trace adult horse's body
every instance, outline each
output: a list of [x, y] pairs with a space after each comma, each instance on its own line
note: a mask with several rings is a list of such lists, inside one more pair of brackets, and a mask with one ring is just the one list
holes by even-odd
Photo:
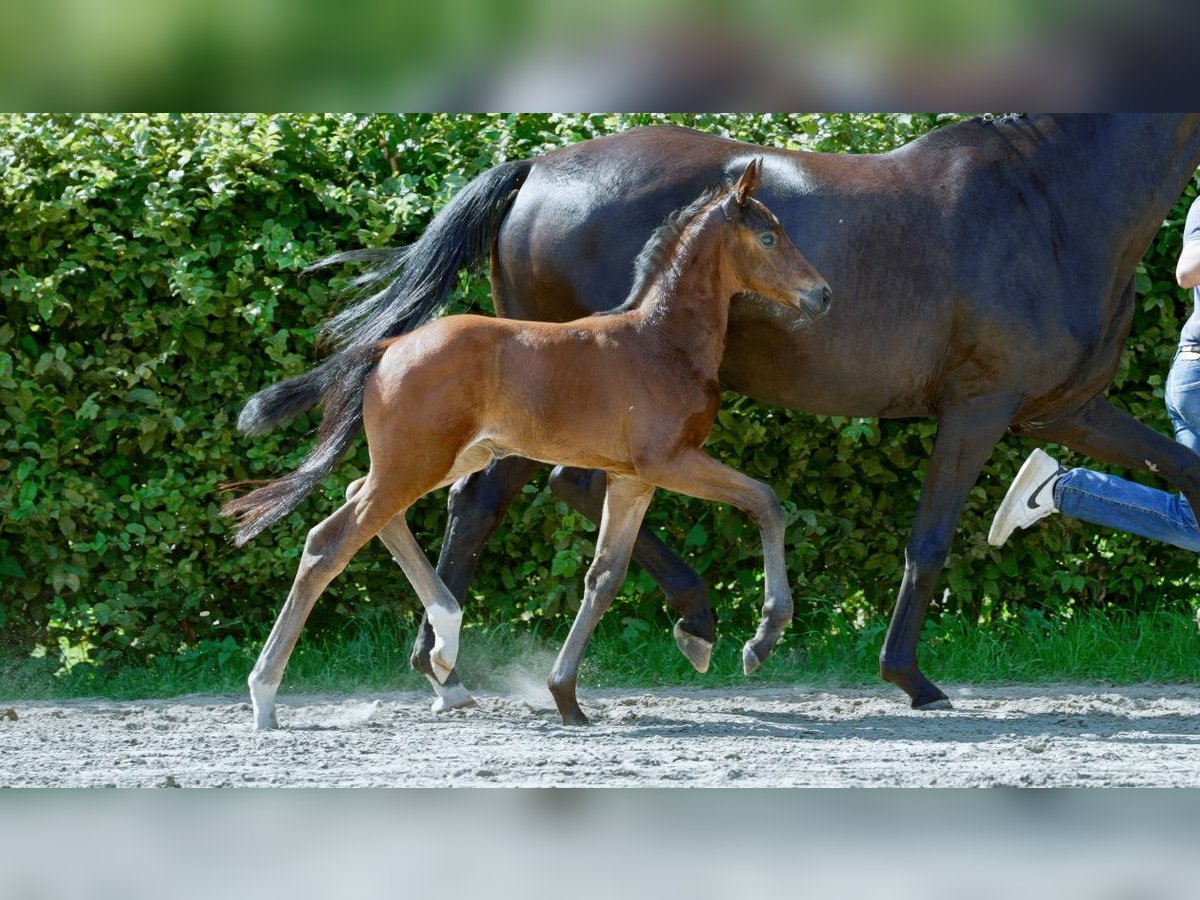
[[[947, 699], [918, 669], [917, 646], [922, 622], [964, 502], [993, 447], [1006, 429], [1066, 445], [1110, 463], [1159, 471], [1200, 508], [1200, 458], [1121, 412], [1101, 396], [1116, 370], [1133, 311], [1135, 267], [1200, 160], [1200, 116], [1078, 115], [974, 121], [946, 127], [893, 152], [877, 155], [830, 155], [762, 148], [677, 128], [643, 129], [577, 144], [536, 159], [502, 165], [469, 184], [410, 250], [382, 259], [379, 292], [337, 317], [332, 332], [347, 346], [406, 329], [409, 295], [451, 290], [458, 267], [491, 256], [493, 292], [501, 315], [563, 321], [588, 312], [589, 298], [623, 295], [639, 239], [664, 214], [719, 177], [733, 178], [753, 154], [766, 157], [760, 197], [787, 223], [790, 235], [828, 279], [839, 299], [817, 334], [792, 331], [763, 305], [740, 303], [731, 320], [721, 377], [725, 385], [761, 400], [804, 411], [875, 417], [935, 416], [941, 421], [906, 553], [906, 569], [880, 661], [882, 676], [905, 690], [917, 708]], [[532, 467], [509, 458], [476, 475], [452, 491], [451, 517], [438, 571], [461, 597], [483, 543]], [[695, 575], [650, 536], [643, 535], [634, 554], [664, 586], [687, 640], [711, 641], [714, 621]], [[556, 480], [560, 490], [594, 516], [598, 493], [586, 477], [569, 474]], [[453, 255], [432, 245], [457, 241]], [[420, 644], [413, 662], [428, 668]]]

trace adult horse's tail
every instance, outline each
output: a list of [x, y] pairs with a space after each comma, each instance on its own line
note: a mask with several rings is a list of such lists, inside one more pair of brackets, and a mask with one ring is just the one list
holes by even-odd
[[467, 184], [433, 219], [417, 242], [403, 248], [362, 250], [336, 254], [316, 263], [313, 269], [355, 260], [374, 264], [353, 283], [359, 295], [366, 294], [333, 317], [323, 328], [318, 342], [339, 348], [329, 359], [305, 373], [262, 390], [249, 400], [238, 418], [238, 429], [247, 434], [264, 434], [315, 406], [341, 375], [344, 365], [338, 358], [348, 350], [374, 344], [418, 327], [446, 307], [460, 270], [475, 267], [487, 259], [512, 195], [523, 183], [533, 164], [529, 159], [504, 163], [491, 169]]
[[316, 445], [307, 455], [296, 470], [223, 505], [220, 514], [237, 518], [233, 544], [241, 546], [292, 511], [327, 477], [362, 429], [364, 385], [386, 347], [380, 343], [343, 349], [319, 368], [323, 371], [322, 382], [327, 385], [318, 398], [323, 404], [323, 416]]

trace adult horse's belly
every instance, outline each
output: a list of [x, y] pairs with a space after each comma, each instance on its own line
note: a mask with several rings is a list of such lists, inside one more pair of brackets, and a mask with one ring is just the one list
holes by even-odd
[[834, 303], [844, 302], [841, 316], [834, 307], [826, 318], [801, 331], [788, 327], [776, 316], [746, 308], [732, 318], [720, 375], [723, 386], [765, 402], [810, 413], [872, 417], [908, 417], [936, 415], [936, 391], [933, 386], [940, 368], [944, 338], [933, 330], [902, 327], [868, 327], [854, 321], [853, 310], [845, 310], [851, 298], [835, 294]]

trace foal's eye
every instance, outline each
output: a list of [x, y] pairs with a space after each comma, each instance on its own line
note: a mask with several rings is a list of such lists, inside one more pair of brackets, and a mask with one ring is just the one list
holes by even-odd
[[763, 247], [770, 249], [776, 245], [777, 239], [774, 233], [770, 232], [759, 234], [759, 240]]

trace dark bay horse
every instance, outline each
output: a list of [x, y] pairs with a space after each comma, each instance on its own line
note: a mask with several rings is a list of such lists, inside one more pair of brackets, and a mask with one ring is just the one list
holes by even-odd
[[[917, 647], [921, 626], [968, 492], [1004, 430], [1062, 444], [1109, 463], [1157, 471], [1200, 507], [1200, 461], [1192, 452], [1122, 413], [1101, 396], [1113, 377], [1133, 315], [1135, 267], [1200, 161], [1200, 115], [1047, 115], [958, 123], [929, 134], [898, 150], [878, 155], [823, 154], [763, 148], [675, 127], [643, 129], [572, 145], [538, 158], [501, 164], [472, 181], [436, 216], [421, 239], [406, 249], [339, 255], [375, 261], [361, 299], [332, 320], [328, 336], [347, 349], [411, 328], [446, 300], [461, 267], [490, 260], [494, 298], [500, 314], [521, 319], [568, 320], [593, 310], [598, 299], [623, 295], [641, 234], [716, 178], [733, 178], [753, 155], [765, 157], [761, 198], [787, 222], [789, 234], [836, 288], [839, 300], [817, 334], [795, 331], [764, 303], [735, 303], [721, 373], [722, 384], [767, 402], [803, 411], [867, 417], [938, 417], [939, 428], [906, 552], [905, 573], [880, 659], [881, 675], [907, 692], [915, 708], [944, 703], [947, 697], [919, 669]], [[510, 457], [455, 485], [438, 571], [456, 596], [463, 597], [480, 551], [505, 509], [538, 464]], [[689, 659], [703, 663], [715, 624], [701, 580], [651, 534], [642, 533], [633, 555], [654, 576], [681, 617], [675, 633]], [[551, 482], [567, 500], [595, 519], [604, 482], [581, 471], [557, 471]], [[443, 703], [467, 702], [470, 697], [453, 676], [441, 689]], [[317, 401], [320, 377], [292, 398], [297, 412]], [[414, 664], [429, 672], [427, 628], [414, 651]], [[321, 377], [334, 377], [340, 356], [335, 353]], [[257, 427], [252, 403], [243, 424]]]
[[[222, 511], [239, 519], [235, 543], [241, 545], [290, 512], [331, 470], [361, 427], [367, 434], [371, 462], [368, 474], [352, 484], [342, 507], [310, 531], [291, 592], [249, 679], [257, 728], [276, 728], [275, 695], [303, 623], [321, 593], [360, 547], [378, 533], [421, 598], [435, 638], [429, 658], [437, 686], [451, 674], [457, 654], [462, 610], [428, 563], [405, 522], [405, 511], [422, 496], [510, 455], [607, 472], [607, 485], [595, 554], [579, 613], [553, 668], [549, 684], [565, 724], [587, 723], [576, 699], [576, 683], [586, 644], [624, 579], [634, 541], [656, 486], [732, 505], [746, 511], [760, 528], [764, 551], [765, 595], [762, 623], [742, 654], [747, 673], [767, 657], [793, 614], [785, 567], [783, 511], [772, 489], [717, 462], [700, 449], [710, 432], [719, 406], [718, 376], [732, 297], [747, 294], [780, 307], [795, 328], [826, 313], [830, 288], [791, 242], [773, 213], [751, 196], [759, 181], [760, 162], [752, 161], [732, 188], [710, 189], [655, 233], [639, 256], [639, 278], [617, 312], [566, 323], [523, 322], [467, 315], [446, 317], [409, 333], [352, 351], [353, 369], [345, 369], [322, 398], [325, 409], [318, 444], [296, 471], [226, 504]], [[276, 389], [259, 400], [264, 416], [287, 394]], [[589, 389], [604, 380], [604, 392]]]

